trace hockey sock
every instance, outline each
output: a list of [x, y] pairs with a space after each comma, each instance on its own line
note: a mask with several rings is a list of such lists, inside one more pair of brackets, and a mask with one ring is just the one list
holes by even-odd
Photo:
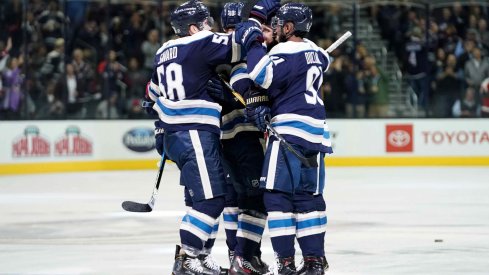
[[319, 257], [324, 256], [324, 248], [325, 228], [327, 221], [324, 211], [315, 211], [307, 213], [296, 213], [296, 234], [299, 245], [302, 251], [302, 256], [314, 256]]
[[266, 222], [266, 215], [262, 213], [255, 211], [251, 210], [249, 211], [244, 211], [238, 215], [238, 220], [237, 245], [235, 251], [236, 255], [241, 256], [249, 261], [254, 255], [256, 250], [259, 248]]
[[204, 243], [207, 242], [213, 231], [216, 220], [220, 215], [224, 207], [224, 197], [218, 197], [212, 199], [195, 202], [193, 202], [193, 208], [187, 212], [187, 213], [183, 218], [180, 227], [180, 235], [183, 249], [191, 256], [196, 256], [200, 254], [204, 247]]
[[270, 234], [272, 245], [275, 252], [279, 258], [285, 258], [294, 256], [295, 252], [294, 245], [296, 226], [296, 221], [293, 213], [289, 212], [283, 212], [273, 211], [268, 213], [268, 226]]
[[223, 213], [223, 217], [224, 225], [226, 236], [226, 243], [230, 251], [234, 251], [237, 243], [236, 237], [238, 226], [238, 208], [236, 207], [225, 207]]
[[219, 218], [215, 220], [215, 224], [214, 224], [212, 232], [209, 237], [207, 241], [205, 242], [203, 252], [202, 250], [202, 254], [206, 254], [207, 255], [211, 254], [211, 251], [214, 245], [218, 231], [219, 227]]

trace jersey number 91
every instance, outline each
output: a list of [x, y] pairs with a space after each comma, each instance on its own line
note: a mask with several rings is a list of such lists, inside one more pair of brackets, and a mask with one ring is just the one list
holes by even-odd
[[324, 104], [321, 98], [319, 97], [318, 92], [322, 84], [323, 80], [323, 74], [319, 66], [312, 66], [307, 72], [306, 86], [306, 90], [305, 97], [307, 103], [315, 105], [317, 103], [321, 104], [319, 105], [324, 105]]

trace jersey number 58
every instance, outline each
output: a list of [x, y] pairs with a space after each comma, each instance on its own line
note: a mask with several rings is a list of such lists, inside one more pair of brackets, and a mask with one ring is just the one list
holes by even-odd
[[[183, 85], [183, 81], [182, 66], [176, 63], [171, 63], [165, 67], [164, 65], [160, 65], [157, 69], [159, 86], [161, 92], [165, 94], [171, 100], [181, 100], [186, 97], [185, 93], [185, 89]], [[166, 88], [164, 87], [166, 82]]]

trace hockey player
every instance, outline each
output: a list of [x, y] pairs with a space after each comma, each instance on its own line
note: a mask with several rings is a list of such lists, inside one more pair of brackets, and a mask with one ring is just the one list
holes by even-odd
[[[231, 99], [226, 100], [227, 95], [231, 95], [230, 91], [223, 91], [223, 85], [219, 79], [213, 79], [208, 88], [209, 93], [221, 102], [223, 106], [222, 127], [223, 164], [229, 180], [224, 213], [224, 223], [229, 251], [231, 268], [228, 274], [263, 274], [268, 272], [268, 266], [261, 259], [260, 243], [266, 222], [266, 214], [263, 202], [263, 190], [259, 188], [259, 180], [264, 159], [263, 148], [259, 139], [263, 139], [263, 132], [245, 119], [244, 107], [241, 103]], [[236, 24], [241, 22], [241, 11], [244, 3], [231, 2], [225, 4], [221, 16], [221, 24], [225, 32], [232, 33]], [[218, 67], [218, 73], [229, 81], [230, 77], [236, 80], [237, 69], [231, 75], [231, 65], [225, 64]], [[253, 12], [252, 17], [262, 16], [266, 18], [266, 15]], [[246, 82], [243, 86], [249, 87], [250, 78], [246, 76]]]
[[[265, 157], [265, 163], [259, 185], [265, 189], [264, 200], [268, 216], [268, 225], [274, 250], [277, 256], [278, 274], [323, 274], [328, 267], [324, 252], [324, 243], [326, 219], [325, 212], [326, 205], [321, 194], [324, 186], [325, 173], [323, 160], [325, 153], [332, 153], [325, 121], [326, 116], [323, 102], [317, 94], [322, 83], [323, 72], [327, 70], [329, 63], [328, 53], [303, 37], [309, 32], [312, 22], [312, 11], [304, 4], [288, 3], [280, 8], [272, 22], [272, 26], [280, 43], [267, 54], [260, 43], [263, 39], [259, 24], [250, 20], [239, 25], [236, 30], [236, 38], [247, 52], [248, 73], [255, 83], [266, 89], [271, 102], [271, 109], [266, 106], [247, 106], [247, 115], [261, 128], [267, 128], [267, 116], [271, 117], [270, 124], [292, 147], [295, 151], [307, 158], [316, 157], [319, 167], [307, 167], [275, 136], [271, 134]], [[294, 256], [294, 243], [296, 237], [305, 260], [301, 270], [296, 270]]]
[[204, 270], [198, 258], [215, 227], [216, 220], [224, 209], [225, 179], [221, 162], [220, 133], [220, 114], [222, 107], [206, 92], [206, 84], [213, 74], [217, 65], [236, 62], [241, 59], [239, 47], [235, 42], [234, 34], [216, 34], [211, 32], [212, 19], [206, 6], [198, 1], [188, 1], [178, 7], [171, 15], [171, 24], [178, 38], [167, 42], [157, 51], [155, 58], [155, 69], [148, 88], [149, 97], [155, 102], [153, 109], [158, 113], [164, 133], [159, 132], [159, 138], [163, 134], [165, 154], [176, 163], [181, 171], [181, 184], [185, 186], [192, 200], [192, 207], [183, 218], [180, 228], [181, 246], [177, 245], [173, 275], [204, 274]]

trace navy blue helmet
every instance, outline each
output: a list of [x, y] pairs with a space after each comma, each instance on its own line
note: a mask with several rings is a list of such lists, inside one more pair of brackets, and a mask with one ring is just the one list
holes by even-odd
[[225, 4], [223, 9], [221, 13], [221, 24], [223, 29], [233, 28], [242, 20], [241, 16], [241, 12], [244, 5], [244, 3], [240, 2], [230, 2]]
[[171, 15], [171, 25], [176, 35], [181, 37], [189, 35], [189, 25], [196, 25], [200, 30], [204, 30], [204, 23], [207, 18], [208, 23], [211, 27], [213, 22], [208, 9], [202, 2], [194, 0], [186, 2], [179, 6], [175, 10]]
[[298, 32], [308, 33], [312, 25], [312, 10], [307, 6], [303, 4], [299, 3], [287, 3], [280, 7], [272, 21], [272, 27], [281, 26], [288, 22], [293, 22], [295, 31]]

